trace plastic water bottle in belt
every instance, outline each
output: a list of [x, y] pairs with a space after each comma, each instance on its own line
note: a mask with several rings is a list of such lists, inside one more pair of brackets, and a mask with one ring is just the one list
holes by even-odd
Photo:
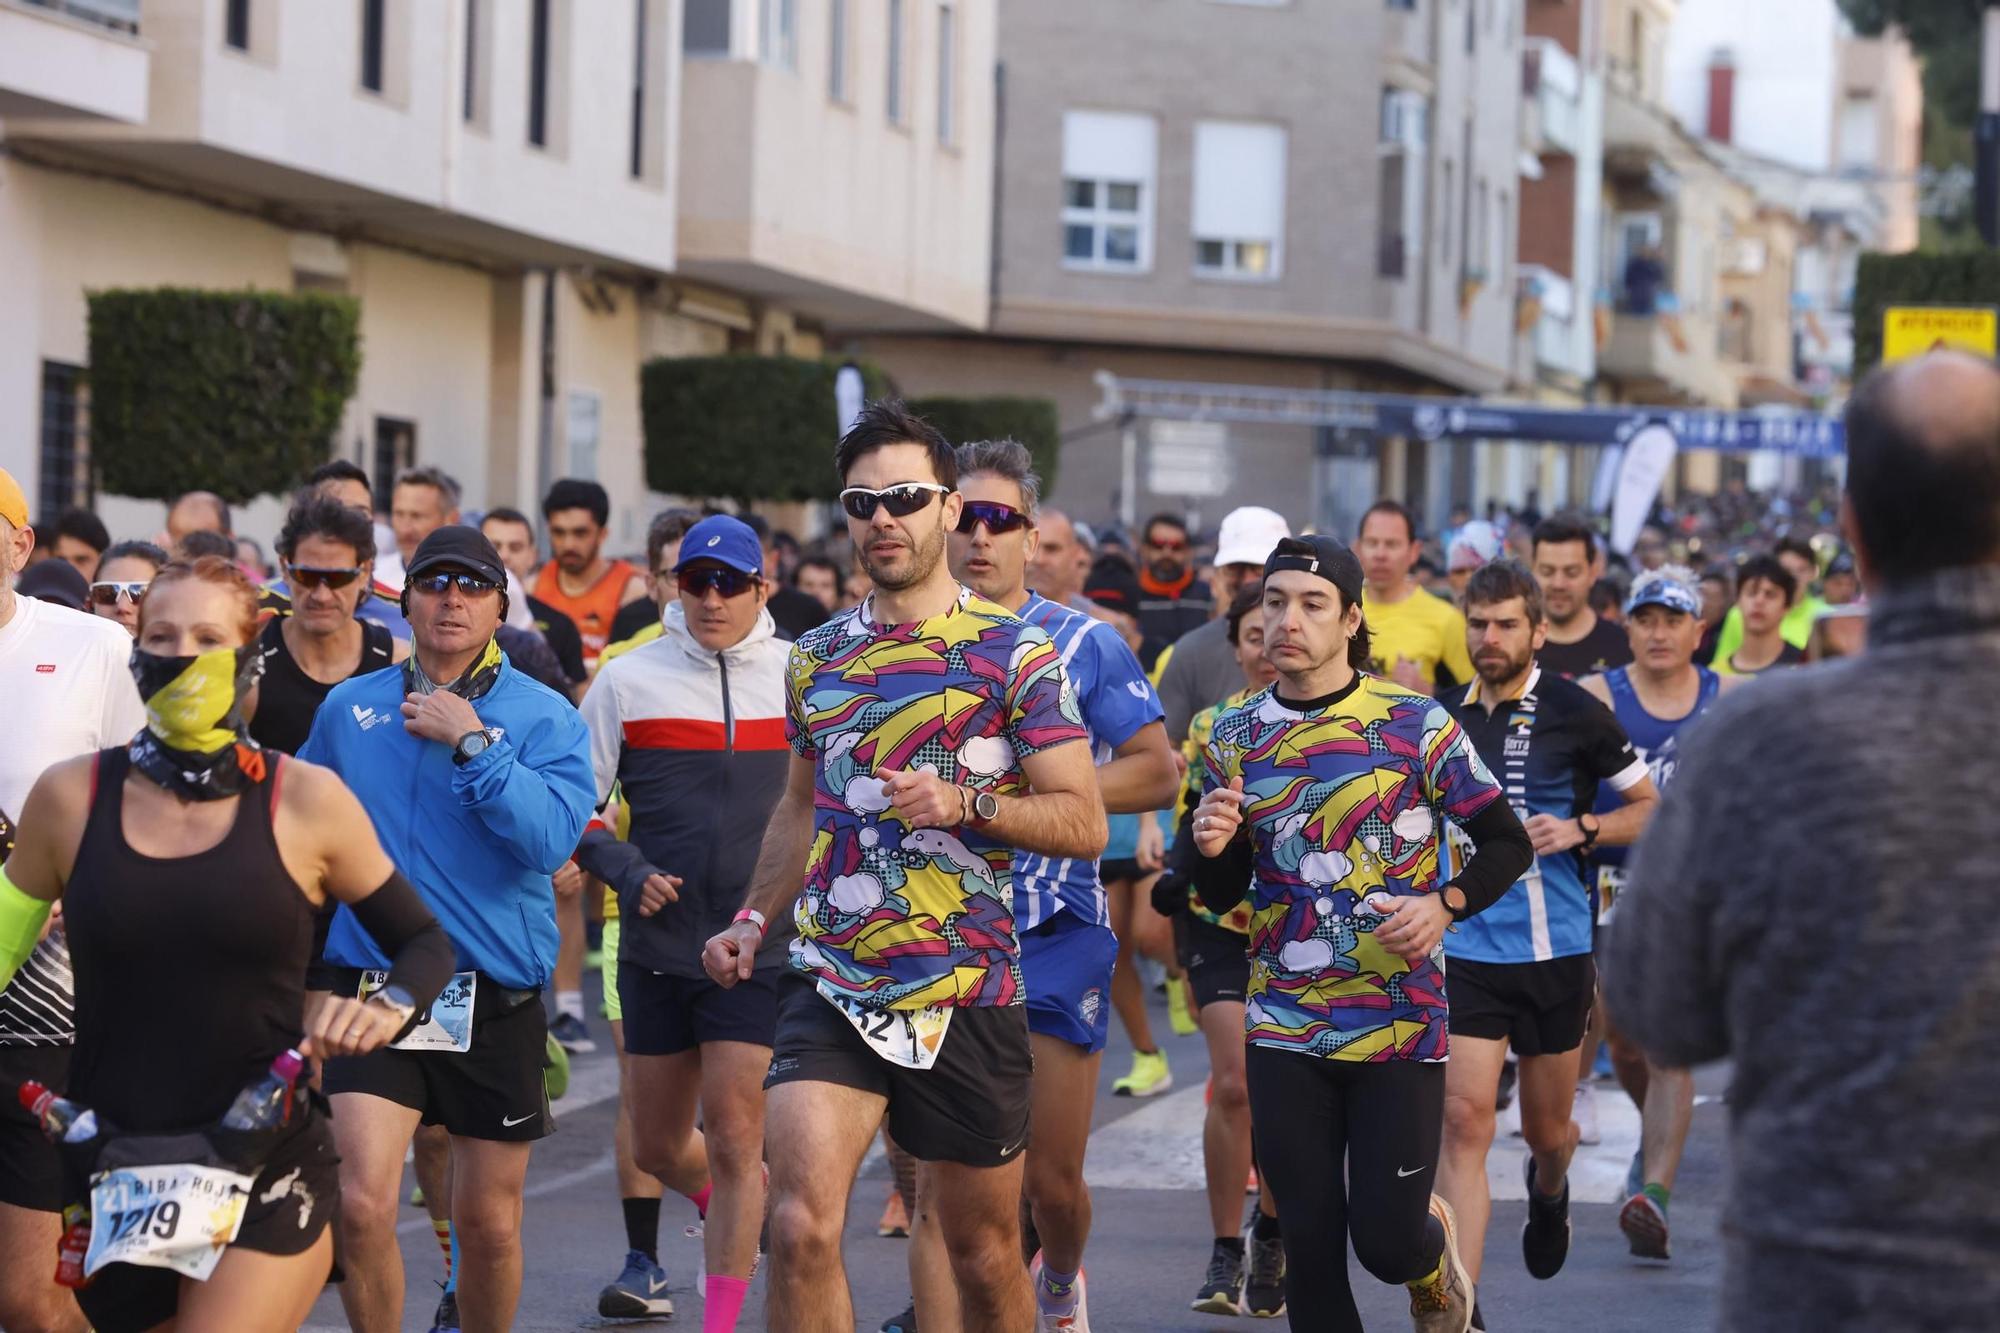
[[295, 1049], [288, 1049], [275, 1059], [266, 1075], [243, 1090], [237, 1097], [222, 1121], [223, 1128], [239, 1131], [251, 1131], [275, 1128], [288, 1123], [294, 1090], [305, 1065], [304, 1057]]
[[20, 1085], [17, 1094], [20, 1105], [36, 1118], [46, 1136], [52, 1141], [84, 1142], [97, 1135], [96, 1113], [59, 1096], [38, 1081], [30, 1080]]

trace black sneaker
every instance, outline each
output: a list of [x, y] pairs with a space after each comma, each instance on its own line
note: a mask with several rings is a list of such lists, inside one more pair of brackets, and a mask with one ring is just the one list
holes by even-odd
[[548, 1024], [548, 1032], [571, 1055], [592, 1053], [598, 1048], [583, 1020], [571, 1014], [560, 1013]]
[[1241, 1292], [1244, 1281], [1245, 1255], [1218, 1240], [1213, 1249], [1211, 1260], [1197, 1296], [1189, 1307], [1195, 1311], [1214, 1314], [1237, 1315], [1242, 1311]]
[[1242, 1313], [1259, 1318], [1277, 1318], [1285, 1313], [1284, 1281], [1286, 1268], [1282, 1238], [1259, 1239], [1253, 1235], [1248, 1244], [1248, 1277], [1245, 1288]]
[[1526, 1161], [1526, 1179], [1528, 1202], [1528, 1216], [1522, 1231], [1522, 1248], [1526, 1267], [1531, 1276], [1545, 1280], [1554, 1277], [1564, 1266], [1570, 1242], [1569, 1187], [1566, 1179], [1562, 1194], [1554, 1199], [1547, 1199], [1536, 1191], [1534, 1159], [1530, 1154]]
[[919, 1333], [913, 1299], [911, 1305], [903, 1312], [884, 1321], [879, 1329], [879, 1333]]

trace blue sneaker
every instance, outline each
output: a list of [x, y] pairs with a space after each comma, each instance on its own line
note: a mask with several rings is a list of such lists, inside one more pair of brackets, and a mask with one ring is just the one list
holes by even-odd
[[460, 1333], [460, 1321], [455, 1292], [445, 1291], [434, 1314], [432, 1327], [429, 1333]]
[[636, 1318], [652, 1316], [671, 1316], [673, 1305], [668, 1295], [668, 1277], [661, 1265], [638, 1251], [629, 1251], [626, 1257], [624, 1268], [617, 1280], [601, 1291], [598, 1308], [601, 1316], [611, 1318]]

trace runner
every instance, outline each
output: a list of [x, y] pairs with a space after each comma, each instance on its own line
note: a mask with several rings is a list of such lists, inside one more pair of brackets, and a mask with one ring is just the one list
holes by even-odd
[[[1634, 663], [1579, 683], [1613, 711], [1663, 796], [1677, 769], [1679, 735], [1727, 690], [1745, 678], [1723, 678], [1693, 660], [1701, 631], [1700, 596], [1691, 570], [1671, 564], [1637, 578], [1625, 610]], [[1692, 1120], [1694, 1087], [1691, 1070], [1660, 1067], [1617, 1031], [1612, 1015], [1605, 1013], [1606, 1036], [1619, 1082], [1641, 1110], [1642, 1135], [1618, 1221], [1634, 1256], [1664, 1260], [1669, 1257], [1668, 1205]], [[1625, 848], [1604, 846], [1595, 853], [1599, 926], [1609, 926], [1627, 860]], [[1610, 793], [1599, 793], [1598, 816], [1612, 816]]]
[[784, 544], [792, 541], [788, 534], [773, 529], [765, 519], [755, 514], [745, 514], [740, 520], [749, 526], [758, 538], [763, 555], [762, 574], [768, 597], [766, 606], [781, 639], [791, 641], [827, 620], [831, 613], [825, 604], [789, 585], [782, 575]]
[[609, 498], [601, 484], [567, 477], [553, 483], [543, 501], [543, 512], [553, 559], [544, 565], [532, 591], [537, 598], [570, 618], [582, 639], [584, 670], [593, 672], [600, 654], [609, 642], [615, 617], [621, 607], [647, 598], [648, 586], [645, 575], [623, 560], [605, 560], [602, 551], [608, 534]]
[[671, 507], [655, 515], [648, 526], [648, 597], [621, 607], [613, 621], [611, 648], [619, 645], [636, 646], [636, 642], [657, 636], [662, 630], [662, 611], [678, 598], [677, 583], [671, 572], [678, 559], [679, 546], [687, 530], [703, 517], [697, 510], [684, 507]]
[[1559, 515], [1545, 519], [1533, 529], [1532, 570], [1540, 588], [1547, 619], [1545, 643], [1534, 653], [1538, 666], [1571, 680], [1625, 664], [1633, 659], [1626, 635], [1619, 626], [1599, 617], [1589, 604], [1590, 589], [1601, 571], [1599, 542], [1591, 528], [1575, 516]]
[[[1094, 860], [1023, 853], [1013, 858], [1014, 910], [1034, 1067], [1025, 1188], [1041, 1249], [1035, 1286], [1038, 1333], [1085, 1333], [1089, 1326], [1082, 1262], [1091, 1222], [1091, 1199], [1082, 1175], [1119, 947], [1106, 892]], [[1137, 657], [1111, 625], [1030, 592], [1026, 584], [1041, 484], [1026, 448], [1010, 440], [963, 444], [956, 450], [962, 510], [949, 545], [951, 572], [974, 593], [1042, 630], [1060, 654], [1093, 747], [1105, 811], [1153, 821], [1153, 812], [1172, 804], [1180, 776], [1164, 732], [1161, 707]], [[941, 1246], [922, 1259], [930, 1209], [921, 1209], [911, 1251], [912, 1265], [943, 1259]]]
[[[528, 516], [513, 508], [499, 507], [487, 511], [480, 521], [480, 530], [493, 543], [514, 582], [525, 587], [534, 581], [538, 560], [534, 527]], [[572, 619], [530, 593], [524, 597], [534, 626], [548, 642], [578, 698], [585, 680], [582, 640]]]
[[[125, 631], [103, 619], [17, 596], [12, 584], [36, 543], [24, 495], [10, 473], [0, 467], [0, 697], [7, 701], [0, 737], [0, 844], [11, 844], [30, 788], [47, 767], [72, 757], [126, 742], [145, 723], [145, 715], [127, 667], [134, 643]], [[62, 1177], [57, 1156], [33, 1120], [5, 1095], [0, 1095], [0, 1328], [80, 1333], [86, 1324], [69, 1292], [54, 1282], [51, 1257], [61, 1233]], [[49, 933], [0, 993], [0, 1094], [32, 1078], [55, 1090], [65, 1087], [75, 1033], [66, 933], [58, 926]]]
[[1450, 536], [1447, 546], [1447, 579], [1451, 588], [1453, 604], [1462, 611], [1465, 587], [1473, 571], [1501, 555], [1502, 543], [1499, 534], [1492, 524], [1484, 520], [1470, 520], [1459, 527]]
[[726, 987], [750, 978], [767, 920], [797, 901], [792, 963], [805, 977], [786, 981], [769, 1079], [766, 1141], [771, 1170], [769, 1326], [795, 1333], [855, 1329], [839, 1243], [855, 1172], [886, 1111], [891, 1134], [927, 1167], [967, 1330], [1017, 1333], [1033, 1325], [1033, 1297], [1020, 1258], [1021, 1151], [1028, 1139], [1031, 1054], [1012, 908], [1012, 858], [1017, 851], [1056, 857], [1095, 858], [1106, 834], [1088, 738], [1057, 651], [1046, 634], [957, 585], [945, 563], [946, 537], [962, 514], [954, 452], [934, 428], [895, 402], [869, 405], [836, 450], [849, 531], [876, 587], [868, 601], [804, 636], [790, 656], [786, 733], [794, 751], [785, 793], [769, 824], [748, 903], [735, 923], [708, 943], [704, 965]]
[[[1809, 641], [1811, 628], [1826, 603], [1811, 593], [1811, 585], [1818, 572], [1817, 559], [1810, 543], [1790, 535], [1779, 538], [1774, 544], [1769, 558], [1776, 560], [1791, 577], [1793, 586], [1788, 609], [1784, 610], [1779, 632], [1785, 642], [1803, 651]], [[1746, 628], [1740, 596], [1743, 575], [1738, 570], [1738, 604], [1729, 611], [1718, 634], [1715, 652], [1710, 664], [1719, 671], [1743, 644]]]
[[[1359, 669], [1371, 658], [1360, 561], [1334, 538], [1318, 536], [1281, 542], [1265, 566], [1263, 622], [1278, 683], [1218, 717], [1204, 757], [1204, 798], [1194, 813], [1195, 886], [1212, 911], [1228, 912], [1249, 888], [1251, 909], [1246, 1071], [1262, 1179], [1284, 1224], [1287, 1308], [1292, 1328], [1339, 1333], [1362, 1328], [1349, 1286], [1343, 1236], [1371, 1274], [1409, 1287], [1413, 1320], [1420, 1333], [1464, 1333], [1474, 1294], [1456, 1249], [1452, 1208], [1431, 1190], [1441, 1134], [1448, 1035], [1441, 943], [1447, 926], [1496, 902], [1531, 860], [1529, 837], [1454, 721], [1439, 703]], [[1479, 850], [1455, 878], [1439, 874], [1439, 827], [1445, 819], [1464, 826]]]
[[1450, 685], [1471, 680], [1472, 668], [1465, 656], [1464, 616], [1454, 607], [1416, 585], [1410, 574], [1422, 551], [1411, 512], [1395, 500], [1379, 500], [1363, 514], [1356, 551], [1366, 572], [1363, 613], [1369, 624], [1376, 656], [1370, 668], [1376, 674], [1425, 693], [1438, 694]]
[[97, 578], [99, 565], [111, 543], [109, 533], [102, 521], [90, 510], [72, 507], [61, 511], [54, 526], [50, 552], [55, 558], [71, 563], [88, 583]]
[[1696, 650], [1695, 661], [1704, 665], [1712, 663], [1722, 624], [1735, 603], [1735, 570], [1732, 564], [1720, 561], [1706, 566], [1700, 577], [1702, 635]]
[[[694, 1201], [704, 1214], [704, 1333], [734, 1330], [756, 1258], [762, 1218], [763, 1076], [769, 1070], [785, 931], [768, 940], [752, 978], [725, 992], [701, 970], [701, 950], [743, 905], [757, 845], [785, 782], [785, 644], [775, 637], [758, 537], [742, 520], [718, 514], [688, 530], [676, 572], [681, 595], [666, 611], [664, 635], [603, 665], [583, 702], [599, 796], [608, 801], [615, 783], [632, 815], [629, 843], [594, 824], [579, 851], [579, 863], [618, 893], [623, 924], [615, 984], [621, 1007], [636, 1163]], [[664, 1296], [602, 1314], [671, 1314]]]
[[354, 675], [364, 675], [394, 664], [408, 655], [408, 643], [394, 639], [385, 626], [356, 619], [355, 608], [370, 586], [374, 553], [372, 525], [365, 516], [328, 495], [308, 491], [292, 506], [276, 545], [291, 596], [290, 614], [269, 618], [257, 639], [262, 675], [255, 689], [249, 735], [265, 748], [295, 754], [304, 745], [319, 707], [334, 686]]
[[1161, 660], [1153, 664], [1165, 712], [1168, 738], [1174, 745], [1184, 744], [1193, 715], [1221, 701], [1239, 687], [1240, 671], [1222, 616], [1238, 591], [1261, 580], [1264, 562], [1276, 545], [1291, 533], [1285, 518], [1271, 510], [1248, 505], [1230, 512], [1222, 521], [1209, 581], [1214, 619], [1176, 641]]
[[109, 547], [98, 567], [98, 578], [89, 586], [91, 609], [94, 614], [114, 621], [136, 636], [138, 602], [150, 581], [167, 562], [167, 553], [148, 541], [125, 541]]
[[1209, 589], [1197, 580], [1192, 561], [1192, 539], [1185, 518], [1169, 513], [1159, 513], [1148, 520], [1142, 532], [1137, 573], [1142, 593], [1138, 612], [1144, 641], [1139, 660], [1150, 664], [1166, 648], [1216, 616]]
[[[67, 1097], [97, 1114], [103, 1135], [84, 1150], [64, 1149], [70, 1173], [63, 1202], [90, 1208], [94, 1248], [111, 1239], [77, 1300], [99, 1333], [170, 1327], [289, 1330], [302, 1323], [329, 1275], [339, 1188], [331, 1131], [312, 1097], [294, 1101], [285, 1130], [246, 1141], [229, 1165], [250, 1177], [240, 1219], [220, 1254], [193, 1224], [200, 1195], [146, 1193], [152, 1207], [187, 1215], [196, 1248], [170, 1246], [175, 1226], [140, 1227], [117, 1247], [118, 1173], [84, 1191], [81, 1175], [116, 1148], [155, 1136], [208, 1131], [289, 1046], [318, 1057], [373, 1051], [409, 1026], [451, 973], [450, 941], [378, 844], [360, 804], [330, 772], [255, 747], [239, 720], [260, 660], [254, 646], [258, 593], [227, 560], [213, 558], [163, 569], [146, 595], [130, 672], [147, 696], [146, 727], [128, 745], [56, 764], [30, 793], [20, 841], [0, 877], [0, 976], [14, 975], [58, 898], [76, 962], [78, 1029]], [[315, 908], [330, 897], [346, 904], [389, 960], [389, 984], [367, 1001], [351, 998], [314, 1006], [300, 1038]], [[34, 1248], [9, 1260], [48, 1271], [51, 1248]], [[125, 1177], [146, 1190], [144, 1171]]]
[[[1513, 889], [1448, 939], [1452, 1057], [1447, 1071], [1444, 1140], [1438, 1187], [1458, 1214], [1468, 1275], [1477, 1284], [1490, 1208], [1486, 1159], [1491, 1149], [1502, 1064], [1510, 1046], [1518, 1057], [1518, 1097], [1526, 1158], [1528, 1218], [1521, 1237], [1530, 1275], [1546, 1280], [1562, 1269], [1569, 1243], [1567, 1171], [1581, 1134], [1571, 1115], [1582, 1044], [1597, 991], [1592, 958], [1594, 918], [1583, 875], [1583, 856], [1596, 844], [1627, 845], [1639, 835], [1658, 800], [1650, 778], [1613, 715], [1573, 683], [1537, 665], [1546, 625], [1540, 587], [1525, 565], [1502, 559], [1475, 573], [1467, 588], [1467, 645], [1479, 678], [1445, 704], [1489, 770], [1495, 773], [1534, 845], [1536, 859]], [[1591, 813], [1600, 783], [1617, 792], [1624, 804], [1600, 820]]]
[[[1078, 536], [1075, 525], [1066, 513], [1048, 507], [1040, 512], [1037, 528], [1039, 546], [1033, 565], [1031, 582], [1048, 600], [1079, 610], [1088, 610], [1088, 604], [1082, 593], [1091, 561], [1089, 552]], [[857, 559], [857, 573], [862, 562]]]
[[[521, 1279], [521, 1193], [532, 1143], [553, 1129], [542, 1077], [547, 1026], [540, 1000], [558, 949], [550, 877], [572, 855], [593, 802], [587, 731], [566, 699], [524, 677], [505, 659], [493, 636], [506, 612], [499, 555], [475, 529], [450, 524], [427, 536], [412, 558], [404, 600], [415, 644], [409, 661], [336, 686], [319, 712], [301, 757], [330, 766], [360, 797], [393, 859], [415, 872], [416, 887], [451, 935], [461, 968], [429, 1022], [395, 1048], [327, 1065], [324, 1084], [334, 1097], [343, 1195], [343, 1303], [356, 1333], [376, 1333], [400, 1326], [404, 1275], [395, 1233], [402, 1160], [421, 1119], [444, 1125], [451, 1137], [451, 1206], [459, 1249], [457, 1303], [467, 1333], [504, 1329], [512, 1319]], [[336, 915], [325, 953], [341, 994], [355, 994], [385, 962], [345, 909]]]
[[1739, 566], [1736, 613], [1742, 628], [1738, 646], [1726, 655], [1719, 646], [1712, 666], [1719, 675], [1730, 677], [1752, 677], [1773, 669], [1801, 664], [1806, 660], [1803, 648], [1789, 641], [1783, 628], [1800, 589], [1793, 571], [1775, 556], [1753, 556]]
[[841, 569], [837, 563], [823, 555], [806, 555], [794, 567], [791, 587], [817, 600], [830, 616], [840, 608]]
[[[189, 491], [175, 498], [168, 507], [164, 537], [156, 543], [171, 552], [190, 534], [201, 530], [228, 537], [233, 531], [229, 506], [221, 497], [209, 491]], [[233, 559], [233, 543], [229, 556]]]

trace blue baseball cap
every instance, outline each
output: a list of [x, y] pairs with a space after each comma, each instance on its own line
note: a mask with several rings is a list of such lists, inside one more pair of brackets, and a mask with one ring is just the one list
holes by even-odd
[[741, 572], [762, 575], [764, 567], [762, 545], [755, 531], [742, 520], [730, 515], [712, 515], [702, 519], [687, 531], [682, 540], [678, 560], [674, 567], [675, 574], [696, 561], [712, 560]]
[[1655, 570], [1641, 573], [1635, 581], [1625, 605], [1625, 612], [1629, 615], [1644, 606], [1657, 606], [1699, 617], [1701, 604], [1697, 581], [1692, 571], [1683, 566], [1670, 564]]

